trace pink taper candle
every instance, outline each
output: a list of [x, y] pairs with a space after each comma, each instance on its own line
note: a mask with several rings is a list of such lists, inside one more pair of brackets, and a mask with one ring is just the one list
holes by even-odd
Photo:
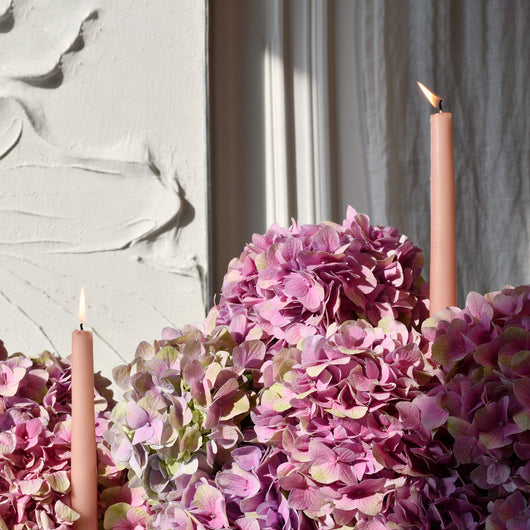
[[72, 365], [71, 370], [72, 376], [72, 423], [71, 446], [71, 498], [72, 508], [80, 513], [80, 517], [74, 524], [75, 530], [97, 530], [97, 469], [95, 427], [93, 350], [93, 333], [82, 330], [82, 325], [85, 318], [85, 296], [83, 287], [81, 294], [79, 317], [81, 324], [81, 330], [74, 330], [72, 337]]
[[452, 132], [452, 115], [441, 110], [441, 98], [418, 83], [424, 94], [434, 107], [439, 107], [440, 111], [430, 117], [431, 129], [431, 224], [430, 247], [430, 316], [434, 315], [438, 311], [450, 306], [455, 306], [457, 302], [456, 243], [455, 204], [455, 189]]

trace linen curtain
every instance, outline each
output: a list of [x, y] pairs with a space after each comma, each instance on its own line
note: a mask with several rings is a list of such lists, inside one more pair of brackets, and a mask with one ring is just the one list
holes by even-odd
[[530, 137], [528, 88], [530, 84], [529, 37], [530, 4], [523, 1], [446, 1], [404, 0], [396, 2], [378, 0], [358, 4], [358, 69], [362, 85], [361, 114], [367, 167], [366, 172], [372, 223], [395, 225], [426, 251], [425, 277], [428, 276], [430, 185], [430, 134], [429, 115], [434, 112], [417, 87], [416, 81], [420, 81], [444, 98], [444, 110], [452, 112], [456, 184], [458, 295], [459, 305], [463, 304], [468, 291], [488, 292], [502, 289], [506, 284], [517, 285], [530, 282]]

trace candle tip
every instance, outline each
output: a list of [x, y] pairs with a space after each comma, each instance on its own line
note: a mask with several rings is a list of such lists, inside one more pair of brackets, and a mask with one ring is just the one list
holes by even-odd
[[417, 81], [418, 86], [424, 95], [434, 108], [438, 108], [440, 112], [443, 112], [442, 106], [443, 98], [442, 98], [430, 90], [421, 83]]

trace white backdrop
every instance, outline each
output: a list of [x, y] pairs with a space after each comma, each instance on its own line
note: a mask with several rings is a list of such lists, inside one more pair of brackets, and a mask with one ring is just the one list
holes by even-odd
[[77, 305], [81, 284], [85, 284], [88, 304], [87, 326], [94, 331], [96, 367], [109, 376], [112, 367], [133, 356], [138, 341], [156, 339], [164, 326], [175, 326], [201, 319], [205, 313], [207, 264], [206, 180], [206, 3], [194, 0], [114, 0], [57, 0], [45, 3], [37, 0], [0, 1], [0, 337], [10, 352], [38, 353], [45, 349], [69, 356], [71, 331], [77, 326]]

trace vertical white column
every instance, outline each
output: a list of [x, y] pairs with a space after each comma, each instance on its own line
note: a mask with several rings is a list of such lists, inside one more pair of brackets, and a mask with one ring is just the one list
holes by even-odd
[[328, 5], [321, 0], [309, 0], [296, 5], [292, 12], [292, 19], [290, 27], [292, 33], [294, 65], [293, 78], [293, 123], [296, 167], [296, 197], [297, 215], [304, 222], [315, 223], [332, 218], [332, 191], [331, 178], [329, 86], [328, 49]]
[[319, 0], [311, 0], [311, 43], [312, 47], [311, 60], [311, 73], [308, 80], [311, 84], [312, 104], [312, 122], [313, 140], [312, 151], [314, 159], [313, 167], [314, 171], [313, 175], [315, 195], [314, 201], [316, 217], [314, 222], [318, 222], [332, 218], [332, 195], [330, 157], [330, 105], [328, 89], [328, 42], [327, 19], [327, 7], [326, 2]]
[[265, 137], [266, 223], [269, 227], [274, 221], [283, 226], [288, 226], [290, 222], [290, 217], [295, 212], [289, 212], [289, 176], [288, 171], [286, 101], [285, 97], [286, 91], [284, 57], [283, 27], [284, 23], [283, 8], [283, 0], [271, 0], [271, 27], [270, 38], [265, 49], [264, 60], [264, 105]]

